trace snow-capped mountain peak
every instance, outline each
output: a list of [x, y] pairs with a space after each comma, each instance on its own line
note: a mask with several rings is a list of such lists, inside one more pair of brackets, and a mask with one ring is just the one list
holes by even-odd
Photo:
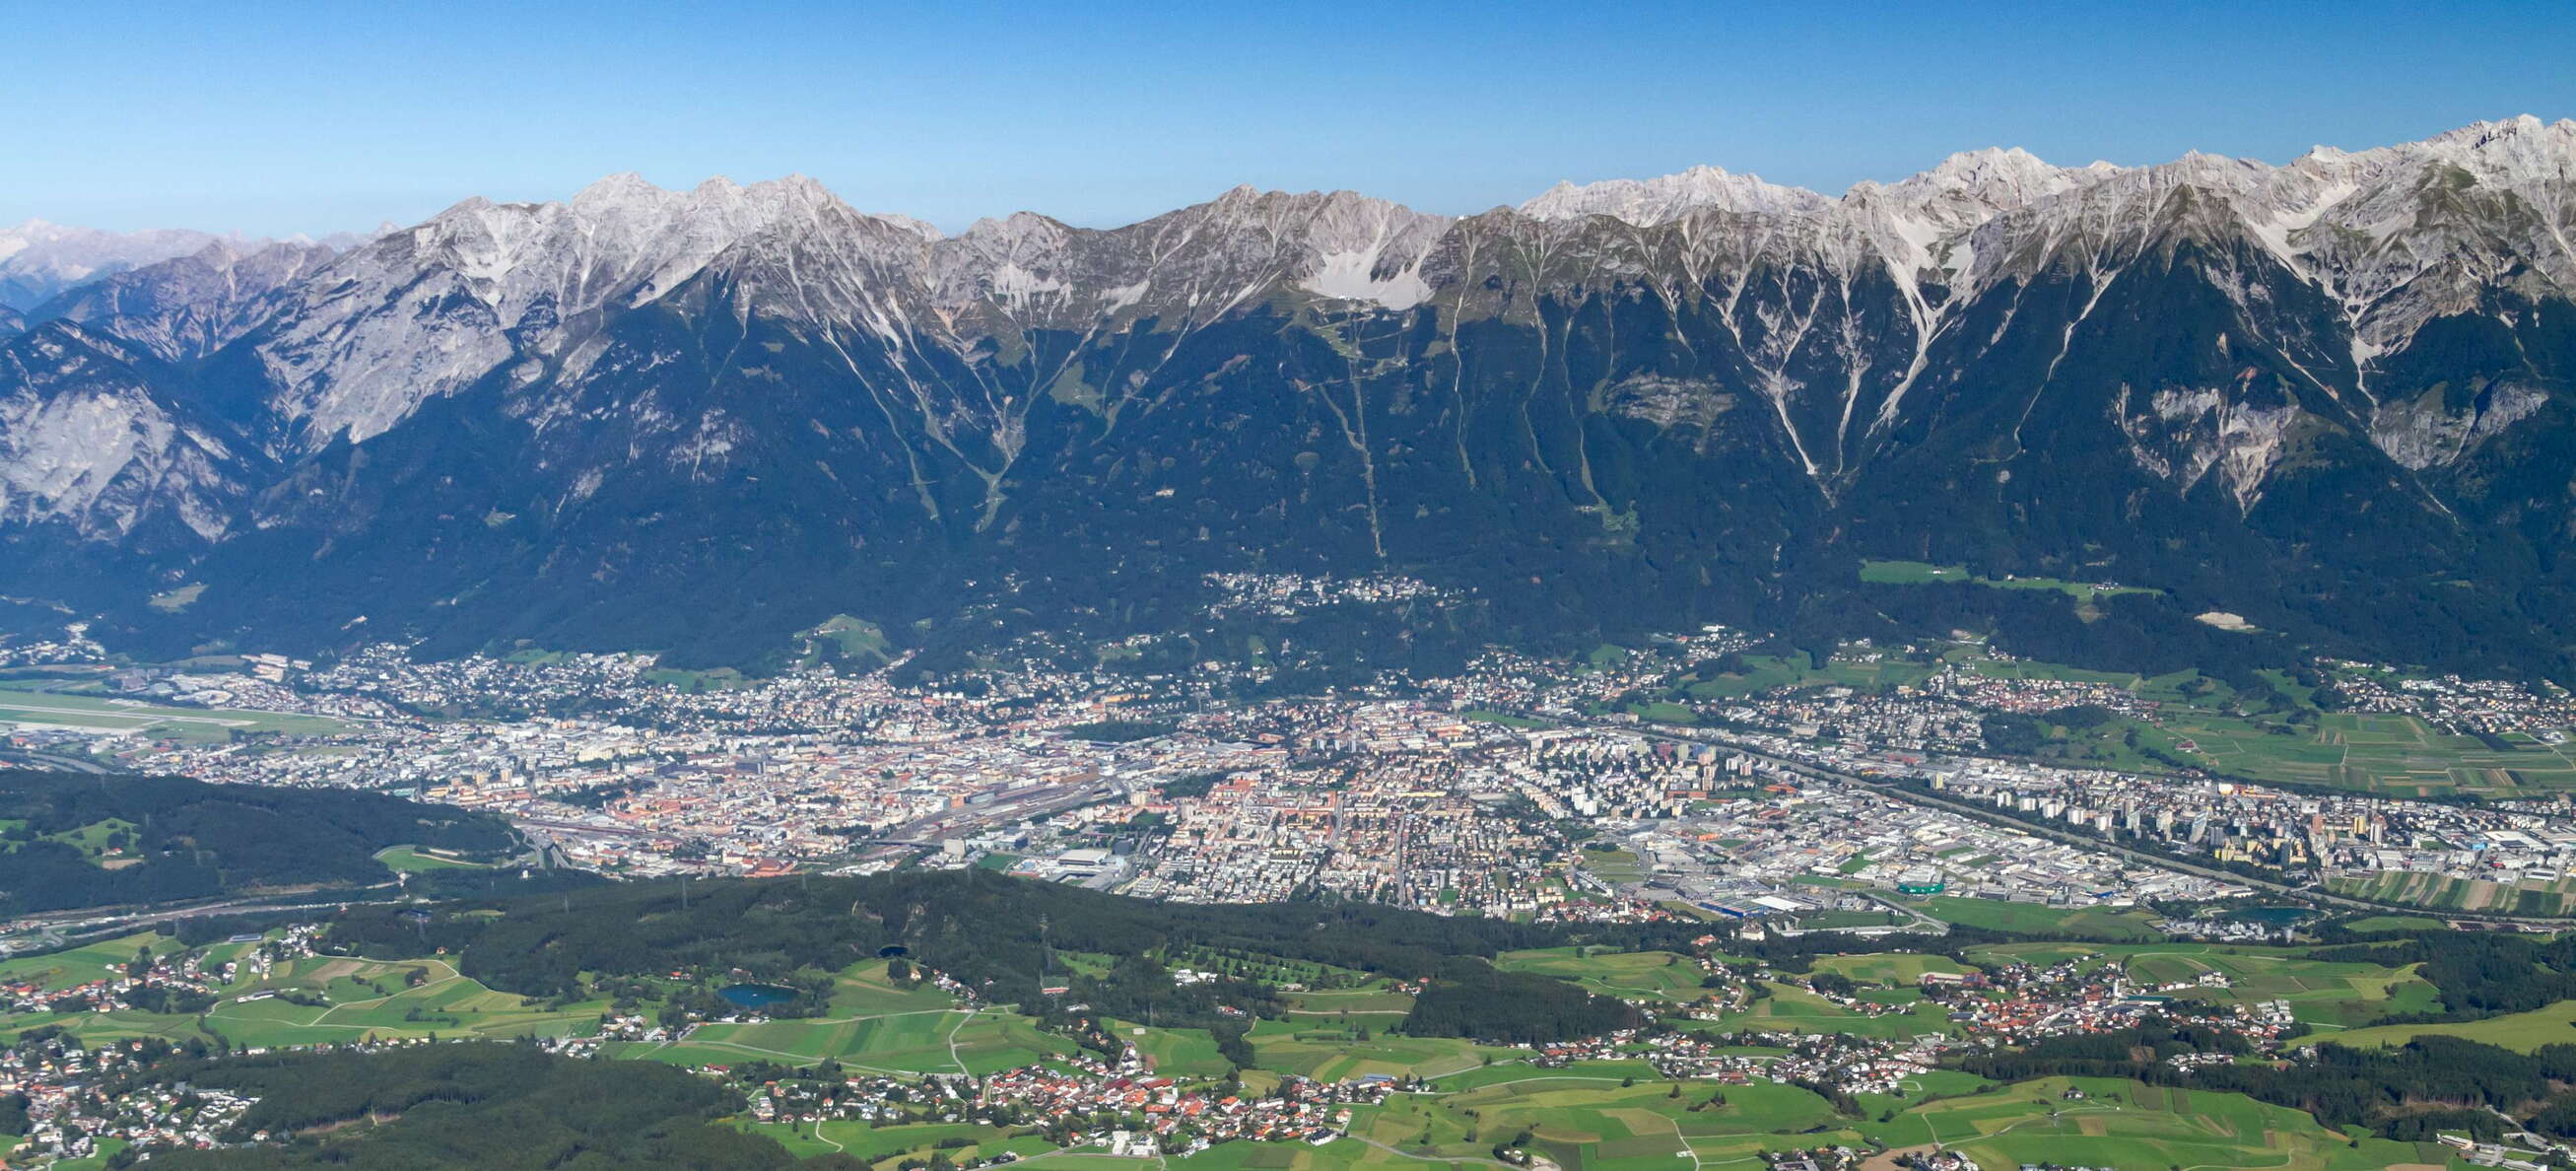
[[1975, 226], [2000, 211], [2024, 206], [2116, 176], [2122, 169], [2103, 161], [2076, 168], [2053, 166], [2022, 148], [1989, 148], [1952, 154], [1931, 169], [1886, 186], [1867, 183], [1856, 185], [1854, 191], [1881, 191], [1901, 205], [1919, 210], [1946, 232]]
[[34, 218], [0, 230], [0, 304], [23, 312], [70, 288], [101, 277], [193, 253], [221, 237], [202, 231], [167, 229], [122, 233], [56, 224]]
[[[106, 560], [160, 542], [133, 580], [239, 590], [223, 623], [374, 623], [528, 639], [541, 611], [573, 639], [629, 639], [652, 623], [729, 632], [859, 610], [886, 589], [971, 592], [987, 567], [1054, 565], [1073, 603], [1083, 576], [1228, 567], [1242, 556], [1451, 574], [1472, 590], [1510, 584], [1468, 549], [1530, 548], [1511, 580], [1596, 581], [1582, 605], [1772, 595], [1780, 565], [1834, 565], [1846, 554], [1979, 557], [1999, 532], [2045, 567], [2273, 606], [2282, 630], [2407, 625], [2397, 610], [2343, 613], [2351, 598], [2452, 596], [2456, 563], [2499, 567], [2471, 603], [2499, 614], [2565, 585], [2532, 569], [2569, 555], [2570, 306], [2576, 303], [2576, 124], [2517, 117], [2370, 151], [2320, 148], [2283, 165], [2199, 153], [2151, 167], [2058, 166], [2019, 148], [1977, 149], [1834, 198], [1716, 169], [1553, 189], [1521, 206], [1457, 220], [1346, 191], [1236, 190], [1105, 230], [1022, 212], [947, 237], [912, 219], [861, 214], [808, 178], [665, 188], [626, 173], [544, 204], [471, 199], [335, 256], [196, 235], [189, 252], [85, 285], [0, 349], [0, 539]], [[12, 228], [10, 259], [59, 246], [65, 229]], [[2220, 553], [2253, 567], [2212, 583], [2201, 559]], [[745, 581], [821, 583], [795, 601]], [[0, 578], [37, 584], [21, 556]]]
[[1814, 191], [1768, 183], [1755, 174], [1736, 175], [1716, 166], [1703, 165], [1649, 180], [1615, 179], [1580, 185], [1565, 180], [1518, 206], [1520, 214], [1540, 220], [1564, 220], [1603, 214], [1640, 226], [1666, 222], [1694, 210], [1706, 208], [1725, 211], [1782, 214], [1821, 210], [1832, 201]]

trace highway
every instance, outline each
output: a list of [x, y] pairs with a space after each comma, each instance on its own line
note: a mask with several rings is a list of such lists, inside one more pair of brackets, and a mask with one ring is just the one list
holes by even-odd
[[[30, 930], [38, 935], [37, 946], [46, 949], [70, 940], [127, 933], [162, 922], [189, 918], [233, 914], [265, 914], [273, 912], [346, 909], [352, 902], [346, 899], [303, 903], [264, 902], [273, 896], [234, 898], [183, 907], [30, 917], [6, 924], [13, 936]], [[363, 889], [399, 892], [398, 883], [388, 882]]]
[[110, 772], [107, 767], [85, 759], [38, 751], [15, 749], [0, 749], [0, 763], [20, 765], [25, 767], [51, 769], [92, 774], [104, 774]]

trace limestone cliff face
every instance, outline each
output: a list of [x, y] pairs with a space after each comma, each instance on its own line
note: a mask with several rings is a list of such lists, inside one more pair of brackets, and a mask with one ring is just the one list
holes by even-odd
[[807, 179], [665, 191], [621, 175], [552, 205], [465, 201], [423, 223], [341, 246], [208, 244], [60, 291], [0, 353], [0, 534], [29, 578], [78, 562], [101, 607], [178, 577], [210, 584], [193, 622], [334, 631], [354, 620], [489, 636], [522, 629], [608, 640], [703, 615], [921, 609], [1053, 578], [1285, 565], [1415, 571], [1476, 589], [1568, 591], [1557, 614], [1630, 603], [1657, 620], [1719, 615], [1811, 588], [1819, 554], [1930, 557], [2155, 584], [2288, 628], [2277, 607], [2303, 605], [2322, 623], [2355, 574], [2428, 576], [2457, 557], [2502, 567], [2505, 624], [2552, 592], [2571, 522], [2570, 370], [2576, 370], [2576, 124], [2515, 119], [2358, 154], [2321, 149], [2283, 167], [2197, 155], [2152, 168], [2054, 167], [2019, 151], [1971, 151], [1913, 178], [1825, 197], [1706, 167], [1663, 179], [1558, 187], [1516, 208], [1447, 218], [1352, 194], [1237, 191], [1120, 229], [1080, 229], [1025, 212], [949, 236], [902, 216], [858, 212]]

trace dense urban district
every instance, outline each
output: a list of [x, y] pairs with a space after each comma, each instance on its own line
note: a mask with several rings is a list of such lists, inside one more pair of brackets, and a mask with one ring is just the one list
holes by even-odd
[[[108, 655], [78, 627], [1, 649], [0, 932], [0, 1144], [10, 1167], [845, 1166], [950, 1171], [1005, 1162], [1307, 1171], [1496, 1165], [1554, 1171], [1758, 1168], [2576, 1167], [2576, 698], [2548, 683], [2461, 679], [2348, 660], [2142, 676], [2019, 659], [1977, 638], [1812, 648], [1715, 626], [1561, 659], [1491, 650], [1453, 671], [1384, 670], [1324, 687], [1298, 686], [1293, 632], [1228, 648], [1144, 636], [1088, 647], [1044, 637], [941, 666], [846, 618], [809, 632], [802, 664], [767, 677], [661, 668], [650, 655], [523, 653], [432, 661], [387, 643], [320, 660], [238, 651], [151, 664]], [[1418, 580], [1224, 574], [1211, 621], [1260, 617], [1273, 632], [1450, 601]], [[1964, 570], [1882, 562], [1876, 580], [1939, 584]], [[2116, 584], [1989, 582], [2091, 598]]]

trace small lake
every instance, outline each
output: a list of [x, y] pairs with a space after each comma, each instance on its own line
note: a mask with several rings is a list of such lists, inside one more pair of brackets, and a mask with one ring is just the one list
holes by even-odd
[[717, 994], [723, 999], [739, 1007], [750, 1009], [765, 1008], [794, 1000], [799, 994], [797, 989], [770, 984], [740, 983], [720, 988]]

